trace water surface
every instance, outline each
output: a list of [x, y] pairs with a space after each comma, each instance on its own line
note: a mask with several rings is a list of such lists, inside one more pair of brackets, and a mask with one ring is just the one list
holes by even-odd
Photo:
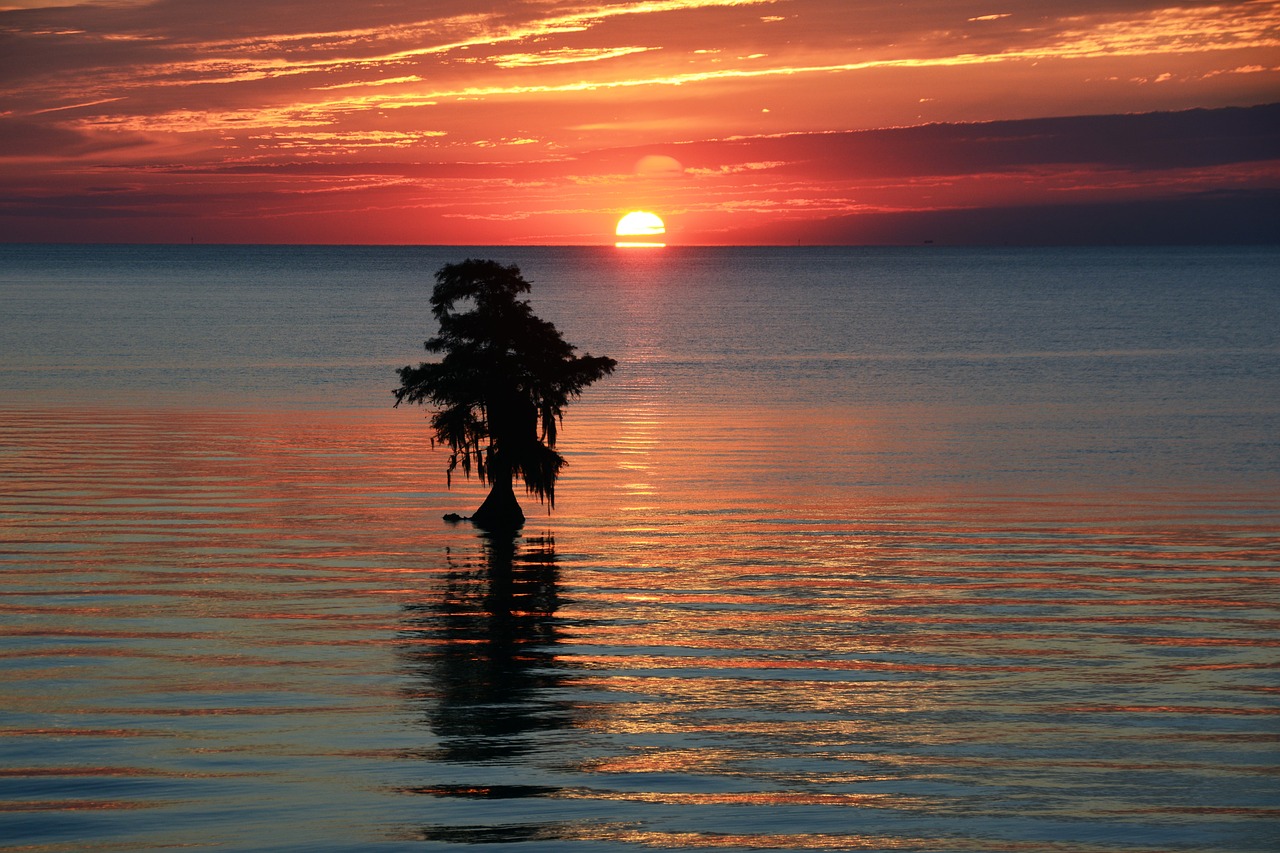
[[[0, 837], [18, 849], [446, 850], [482, 843], [520, 850], [754, 849], [972, 851], [1267, 851], [1280, 830], [1277, 574], [1280, 350], [1274, 252], [1247, 250], [688, 250], [626, 255], [604, 250], [311, 249], [170, 247], [3, 248], [0, 432], [0, 768]], [[389, 409], [394, 366], [421, 358], [430, 271], [469, 253], [517, 262], [535, 282], [534, 306], [586, 350], [619, 358], [620, 370], [568, 411], [561, 447], [570, 460], [553, 515], [526, 505], [531, 521], [517, 539], [493, 541], [440, 515], [473, 508], [484, 494], [473, 482], [448, 489], [419, 412]]]

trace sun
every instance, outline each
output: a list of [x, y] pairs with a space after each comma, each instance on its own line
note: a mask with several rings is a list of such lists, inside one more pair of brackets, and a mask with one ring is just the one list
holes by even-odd
[[666, 233], [665, 225], [662, 219], [654, 213], [643, 211], [634, 211], [626, 214], [617, 223], [615, 234], [620, 238], [640, 238], [638, 239], [624, 239], [614, 245], [621, 247], [660, 247], [666, 245], [651, 238], [660, 237]]

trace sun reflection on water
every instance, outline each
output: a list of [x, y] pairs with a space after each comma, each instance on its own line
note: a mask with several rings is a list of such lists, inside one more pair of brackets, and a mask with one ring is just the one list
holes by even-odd
[[[183, 843], [197, 824], [205, 838], [245, 847], [284, 836], [260, 808], [311, 818], [300, 836], [361, 846], [371, 835], [448, 843], [607, 843], [782, 849], [1032, 850], [1050, 828], [1060, 850], [1118, 851], [1091, 828], [1123, 837], [1140, 829], [1137, 849], [1174, 849], [1190, 831], [1202, 848], [1258, 850], [1274, 811], [1278, 566], [1274, 495], [1208, 492], [1012, 494], [870, 487], [842, 465], [812, 470], [803, 452], [815, 435], [791, 432], [781, 412], [677, 418], [631, 401], [588, 407], [563, 432], [569, 467], [555, 515], [535, 514], [521, 535], [496, 539], [439, 518], [479, 502], [475, 483], [445, 490], [438, 459], [423, 451], [421, 423], [383, 414], [4, 413], [3, 563], [1, 670], [8, 708], [0, 739], [15, 750], [3, 774], [14, 807], [81, 839], [136, 846]], [[868, 413], [858, 424], [827, 424], [876, 446], [889, 430]], [[144, 807], [160, 817], [143, 829], [131, 822]], [[241, 819], [201, 825], [207, 810]]]

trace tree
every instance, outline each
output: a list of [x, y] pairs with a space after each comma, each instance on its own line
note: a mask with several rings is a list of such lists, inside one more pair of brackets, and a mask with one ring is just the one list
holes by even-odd
[[491, 491], [471, 518], [476, 525], [488, 529], [519, 528], [525, 518], [513, 491], [513, 478], [522, 478], [527, 492], [554, 508], [555, 484], [566, 459], [554, 449], [564, 406], [579, 396], [584, 388], [615, 370], [615, 359], [576, 354], [552, 323], [539, 319], [519, 296], [531, 289], [517, 267], [486, 260], [471, 259], [443, 266], [437, 273], [430, 306], [439, 326], [437, 334], [425, 342], [426, 351], [442, 355], [441, 360], [398, 369], [401, 386], [394, 391], [397, 407], [403, 402], [432, 406], [433, 447], [437, 441], [451, 449], [447, 472], [451, 486], [453, 472], [460, 467], [468, 478], [474, 468], [480, 482], [491, 484]]

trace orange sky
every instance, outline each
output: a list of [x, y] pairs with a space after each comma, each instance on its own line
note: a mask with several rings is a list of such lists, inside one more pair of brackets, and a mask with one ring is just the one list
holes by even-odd
[[[656, 0], [620, 3], [560, 0], [345, 3], [292, 0], [21, 0], [0, 4], [0, 240], [497, 244], [607, 244], [619, 215], [634, 207], [654, 210], [668, 222], [668, 244], [684, 243], [909, 242], [969, 211], [1074, 209], [1261, 198], [1271, 205], [1280, 189], [1280, 134], [1276, 110], [1228, 110], [1280, 102], [1280, 2], [1173, 3], [1156, 0], [916, 0]], [[1178, 116], [1126, 118], [1156, 111]]]

